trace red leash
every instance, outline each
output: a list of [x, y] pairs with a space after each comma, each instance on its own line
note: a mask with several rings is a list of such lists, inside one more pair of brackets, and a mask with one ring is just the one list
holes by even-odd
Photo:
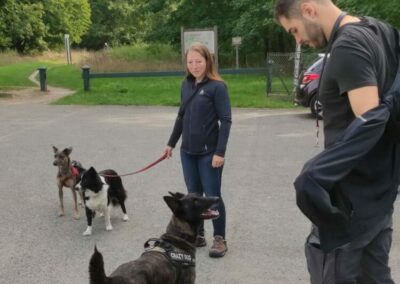
[[146, 170], [154, 166], [165, 159], [166, 158], [166, 154], [163, 154], [160, 158], [155, 161], [147, 166], [141, 169], [134, 172], [124, 174], [120, 175], [110, 175], [100, 174], [101, 176], [106, 177], [120, 177], [132, 175], [137, 174]]

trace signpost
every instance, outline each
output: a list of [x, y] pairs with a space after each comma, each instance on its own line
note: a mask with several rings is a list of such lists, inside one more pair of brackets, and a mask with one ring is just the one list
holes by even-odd
[[236, 69], [239, 69], [239, 46], [240, 46], [242, 42], [242, 38], [240, 37], [233, 37], [232, 40], [232, 45], [235, 46], [236, 52]]
[[64, 37], [65, 46], [67, 62], [68, 64], [72, 64], [71, 50], [70, 47], [69, 34], [65, 34]]
[[297, 88], [298, 84], [298, 79], [300, 71], [300, 67], [301, 53], [301, 45], [299, 44], [297, 44], [294, 58], [294, 79], [293, 83], [295, 88]]

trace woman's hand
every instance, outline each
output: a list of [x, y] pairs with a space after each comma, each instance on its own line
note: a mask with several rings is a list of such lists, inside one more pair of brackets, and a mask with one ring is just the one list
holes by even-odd
[[224, 157], [219, 156], [217, 155], [213, 155], [212, 163], [212, 167], [214, 168], [218, 168], [223, 166], [224, 164]]
[[169, 146], [165, 146], [167, 147], [164, 149], [164, 154], [168, 160], [170, 157], [171, 159], [172, 155], [173, 147]]

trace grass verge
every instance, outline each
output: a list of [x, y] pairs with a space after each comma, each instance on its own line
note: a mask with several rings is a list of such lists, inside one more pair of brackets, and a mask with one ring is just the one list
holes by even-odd
[[[5, 90], [14, 88], [35, 86], [28, 78], [36, 69], [42, 66], [47, 67], [47, 82], [49, 86], [62, 87], [75, 90], [75, 94], [58, 100], [53, 104], [111, 105], [163, 105], [174, 106], [179, 105], [181, 77], [159, 77], [96, 79], [91, 79], [91, 92], [83, 92], [83, 81], [81, 77], [81, 70], [82, 62], [76, 65], [69, 65], [61, 64], [59, 60], [52, 60], [45, 57], [37, 58], [19, 58], [12, 63], [0, 65], [0, 89]], [[257, 108], [293, 108], [292, 96], [286, 94], [279, 79], [273, 81], [273, 91], [279, 95], [266, 96], [266, 79], [264, 75], [224, 75], [223, 77], [227, 84], [232, 106], [236, 107]], [[113, 50], [114, 61], [116, 56], [121, 59], [133, 56], [132, 53], [127, 55], [128, 49]], [[93, 58], [104, 65], [104, 59], [108, 52], [100, 52], [101, 59], [83, 52], [82, 58]], [[161, 57], [168, 59], [175, 57], [168, 52]], [[134, 60], [146, 58], [149, 54], [145, 53]], [[112, 72], [110, 66], [106, 64], [106, 72]], [[6, 53], [1, 58], [0, 62], [5, 63]], [[287, 79], [288, 87], [291, 83], [291, 79]], [[133, 61], [124, 60], [129, 64]], [[118, 72], [125, 72], [128, 70], [121, 70]], [[94, 72], [101, 72], [99, 69]]]
[[[82, 78], [78, 83], [74, 79], [74, 84], [70, 84], [70, 88], [78, 90], [76, 94], [58, 100], [55, 104], [112, 105], [178, 105], [180, 97], [180, 85], [183, 77], [143, 77], [145, 78], [95, 79], [90, 79], [91, 90], [88, 92], [84, 92]], [[232, 107], [264, 108], [288, 108], [293, 107], [292, 97], [285, 94], [270, 96], [266, 96], [266, 83], [265, 76], [259, 75], [226, 75], [224, 78], [227, 85], [231, 101]], [[61, 78], [59, 75], [55, 77]], [[77, 84], [81, 85], [77, 87]]]

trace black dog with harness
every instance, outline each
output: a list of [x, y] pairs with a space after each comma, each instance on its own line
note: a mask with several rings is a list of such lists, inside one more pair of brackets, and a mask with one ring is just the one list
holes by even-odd
[[219, 203], [219, 197], [204, 197], [194, 194], [170, 193], [172, 196], [164, 196], [165, 201], [173, 213], [173, 215], [167, 227], [166, 233], [159, 238], [150, 238], [144, 245], [145, 251], [138, 259], [122, 264], [108, 277], [105, 275], [104, 268], [103, 258], [96, 248], [89, 265], [90, 281], [91, 284], [108, 283], [129, 284], [127, 283], [144, 284], [194, 284], [196, 276], [195, 266], [196, 264], [195, 253], [196, 249], [195, 244], [198, 229], [203, 219], [212, 219], [218, 217], [218, 212], [210, 209]]

